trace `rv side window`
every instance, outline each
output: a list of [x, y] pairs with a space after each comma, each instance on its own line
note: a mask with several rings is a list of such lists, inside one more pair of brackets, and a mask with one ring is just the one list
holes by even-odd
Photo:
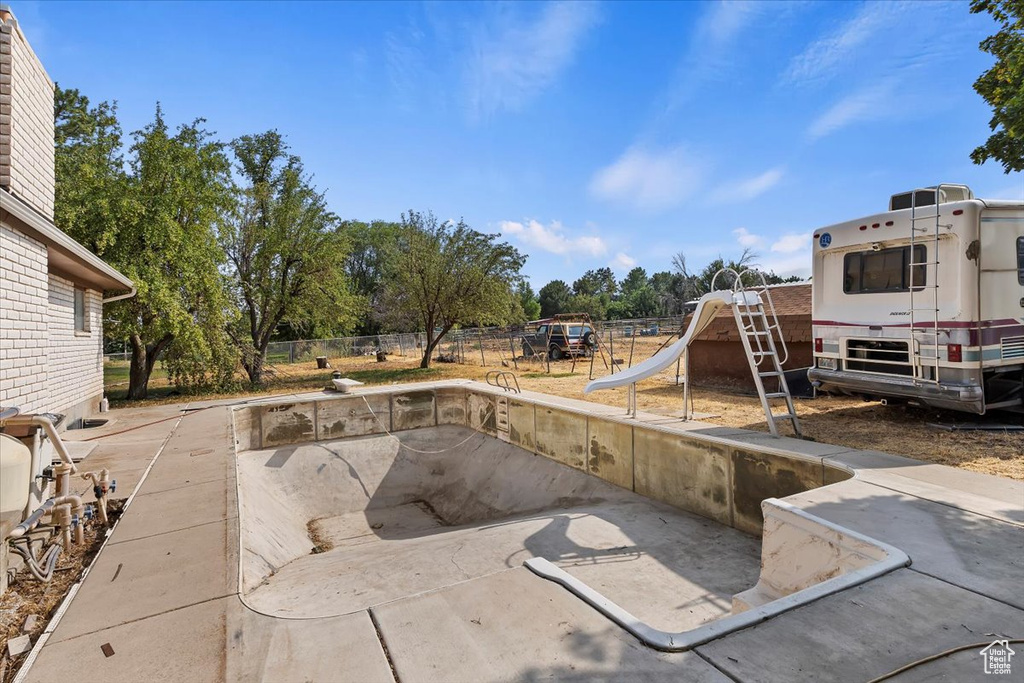
[[912, 258], [910, 246], [886, 249], [847, 253], [844, 258], [844, 293], [869, 293], [909, 291], [912, 282], [915, 290], [926, 285], [926, 248], [922, 245], [915, 245]]
[[1020, 285], [1024, 286], [1024, 236], [1017, 238], [1017, 257], [1018, 281]]

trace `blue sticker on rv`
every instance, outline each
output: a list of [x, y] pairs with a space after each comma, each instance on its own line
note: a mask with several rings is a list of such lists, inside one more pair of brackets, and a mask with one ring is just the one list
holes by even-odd
[[830, 233], [826, 232], [820, 235], [819, 244], [821, 248], [826, 248], [830, 246], [832, 239]]

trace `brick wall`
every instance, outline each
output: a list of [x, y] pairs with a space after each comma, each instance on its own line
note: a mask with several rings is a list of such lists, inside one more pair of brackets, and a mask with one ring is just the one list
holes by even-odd
[[47, 329], [48, 301], [47, 251], [44, 245], [5, 225], [0, 225], [0, 333], [0, 405], [15, 405], [26, 411], [48, 410], [47, 390], [45, 380], [49, 341]]
[[48, 308], [49, 312], [48, 331], [49, 354], [46, 370], [47, 401], [50, 411], [64, 413], [86, 400], [98, 398], [103, 392], [102, 321], [101, 293], [86, 289], [86, 316], [89, 322], [89, 332], [76, 332], [74, 312], [74, 283], [51, 273], [49, 281]]
[[54, 155], [53, 84], [42, 65], [11, 15], [0, 13], [0, 186], [22, 199], [48, 218], [52, 219], [54, 200]]

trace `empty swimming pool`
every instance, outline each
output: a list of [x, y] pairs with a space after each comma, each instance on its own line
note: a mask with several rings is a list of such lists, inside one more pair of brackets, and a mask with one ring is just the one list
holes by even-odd
[[648, 499], [466, 427], [447, 425], [399, 433], [398, 438], [378, 435], [248, 452], [239, 456], [243, 519], [245, 592], [249, 606], [274, 616], [308, 618], [343, 614], [516, 567], [531, 557], [544, 557], [593, 586], [646, 621], [660, 628], [682, 630], [730, 612], [732, 595], [754, 584], [758, 577], [760, 542], [749, 535]]
[[867, 576], [893, 558], [870, 540], [833, 528], [774, 499], [843, 478], [840, 473], [825, 471], [821, 462], [637, 422], [575, 404], [553, 405], [541, 399], [492, 393], [477, 386], [430, 385], [295, 403], [272, 403], [239, 408], [235, 413], [240, 526], [241, 592], [247, 606], [265, 615], [287, 619], [317, 619], [350, 614], [480, 580], [528, 566], [534, 574], [514, 582], [537, 598], [555, 581], [644, 642], [659, 649], [686, 649], [694, 632], [711, 639], [723, 629], [741, 627]]

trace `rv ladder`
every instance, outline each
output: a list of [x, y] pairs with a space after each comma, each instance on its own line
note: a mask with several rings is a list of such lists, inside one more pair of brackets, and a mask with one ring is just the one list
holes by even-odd
[[[911, 194], [911, 216], [910, 251], [907, 263], [909, 274], [909, 288], [910, 337], [908, 344], [908, 355], [912, 365], [914, 383], [939, 384], [939, 246], [941, 223], [942, 184], [933, 187], [914, 190]], [[920, 192], [934, 193], [934, 202], [920, 207], [916, 204]], [[931, 346], [934, 350], [931, 358], [925, 359], [921, 348]], [[923, 246], [925, 253], [921, 261], [917, 261], [916, 250], [917, 245]], [[923, 282], [914, 282], [918, 267], [923, 270]], [[929, 221], [924, 225], [917, 225], [922, 221]]]

